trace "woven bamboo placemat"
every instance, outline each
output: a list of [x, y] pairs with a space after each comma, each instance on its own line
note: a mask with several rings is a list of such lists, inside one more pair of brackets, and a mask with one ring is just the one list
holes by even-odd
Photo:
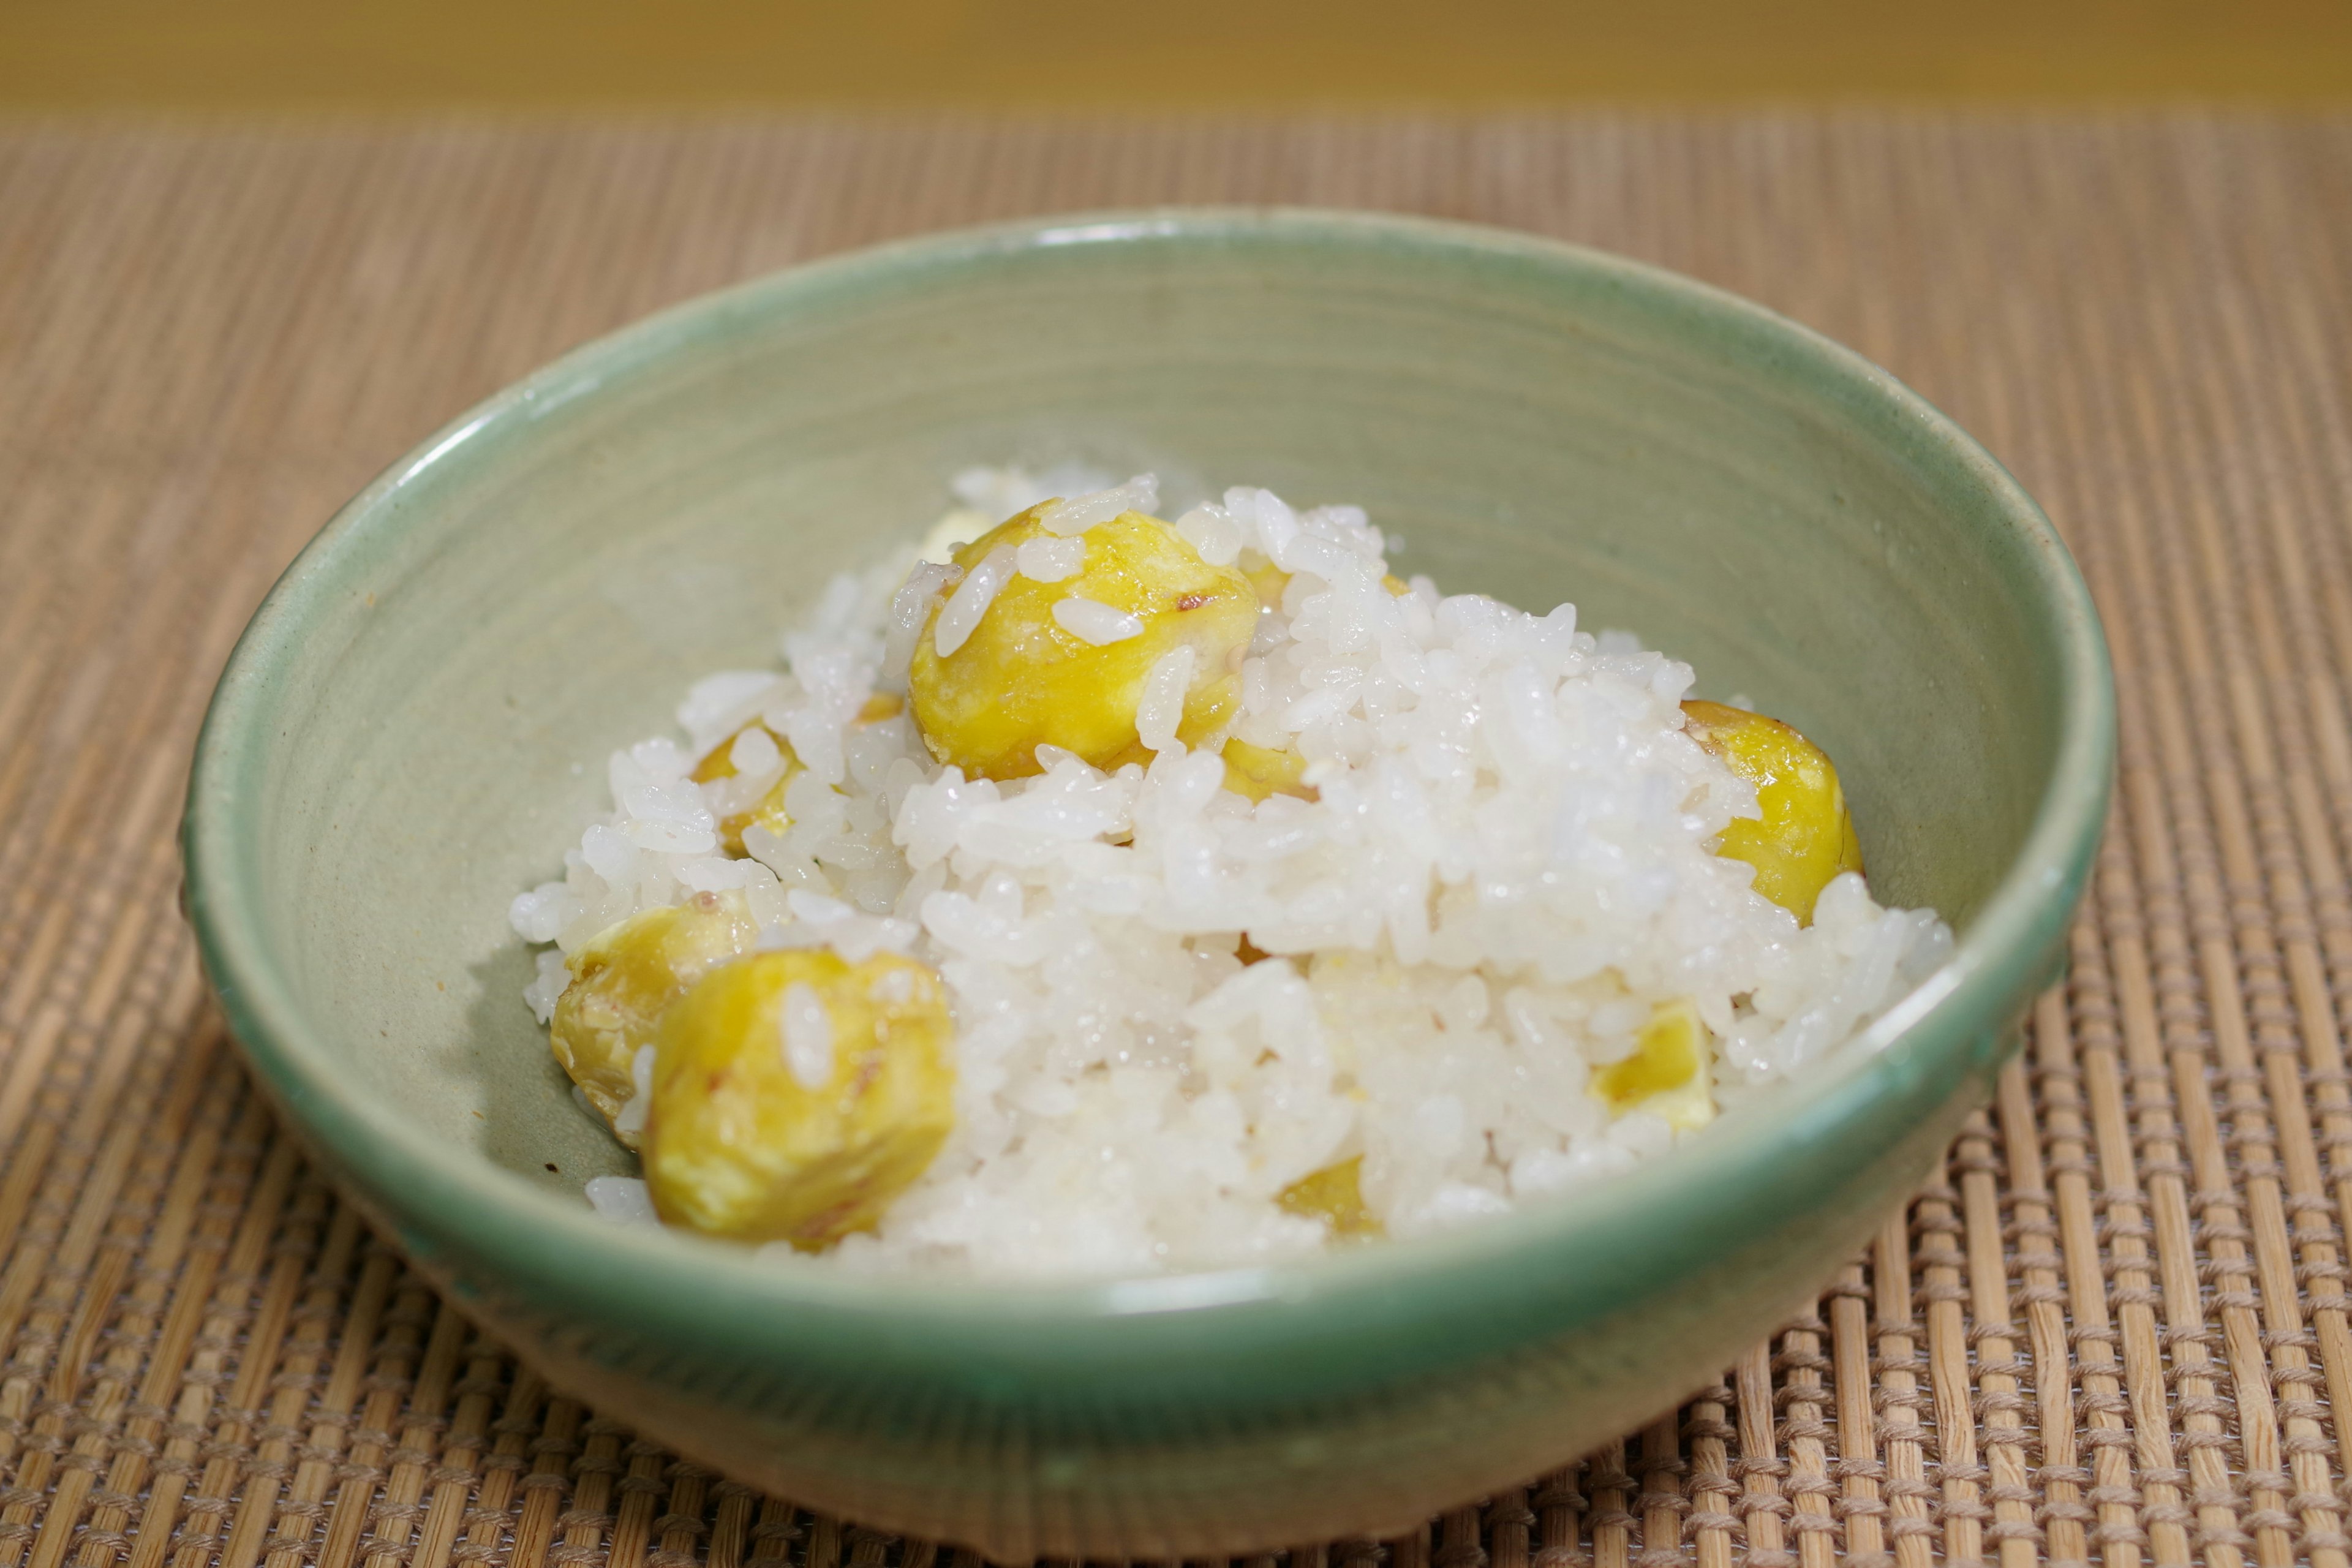
[[174, 820], [194, 727], [221, 658], [270, 577], [341, 499], [445, 416], [568, 344], [691, 292], [824, 251], [938, 226], [1055, 208], [1156, 201], [1290, 201], [1411, 209], [1512, 225], [1629, 251], [1761, 298], [1886, 363], [1983, 437], [2045, 502], [2074, 544], [2109, 620], [2122, 687], [2122, 791], [2066, 988], [2039, 1004], [2026, 1055], [1913, 1206], [1796, 1321], [1673, 1419], [1401, 1539], [1298, 1547], [1292, 1568], [1651, 1568], [1870, 1562], [2346, 1564], [2344, 1466], [2331, 1414], [2352, 1396], [2341, 1231], [2352, 1215], [2352, 1110], [2341, 1046], [2352, 996], [2352, 121], [1832, 118], [1297, 121], [897, 121], [188, 129], [24, 124], [0, 130], [0, 1568], [929, 1568], [945, 1551], [810, 1515], [677, 1461], [522, 1373], [369, 1237], [278, 1133], [226, 1046], [174, 908]]

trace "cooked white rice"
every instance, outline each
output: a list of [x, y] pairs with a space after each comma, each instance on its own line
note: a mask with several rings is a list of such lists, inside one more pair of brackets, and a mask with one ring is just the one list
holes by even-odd
[[[1300, 1176], [1360, 1153], [1365, 1204], [1395, 1237], [1471, 1222], [1615, 1173], [1686, 1136], [1642, 1109], [1614, 1118], [1587, 1089], [1593, 1068], [1625, 1057], [1655, 1004], [1687, 996], [1717, 1037], [1716, 1100], [1726, 1106], [1847, 1040], [1948, 956], [1951, 936], [1932, 911], [1884, 910], [1850, 874], [1822, 894], [1810, 929], [1749, 889], [1751, 869], [1708, 848], [1733, 817], [1757, 814], [1752, 790], [1680, 732], [1692, 669], [1623, 636], [1580, 632], [1572, 605], [1533, 616], [1481, 595], [1444, 595], [1424, 577], [1392, 597], [1381, 531], [1350, 506], [1297, 511], [1264, 489], [1234, 489], [1177, 526], [1212, 561], [1269, 559], [1294, 575], [1245, 665], [1239, 738], [1304, 753], [1319, 801], [1224, 793], [1221, 761], [1172, 740], [1188, 671], [1153, 672], [1141, 719], [1157, 760], [1106, 774], [1065, 753], [1026, 782], [971, 781], [931, 762], [909, 719], [851, 727], [871, 691], [904, 691], [908, 649], [944, 574], [908, 555], [833, 582], [807, 622], [784, 637], [782, 670], [719, 672], [694, 685], [667, 732], [611, 757], [612, 814], [587, 826], [563, 877], [514, 900], [512, 924], [544, 951], [527, 999], [544, 1023], [566, 979], [562, 955], [629, 914], [709, 889], [746, 889], [770, 946], [832, 945], [854, 960], [887, 946], [936, 966], [950, 992], [957, 1026], [956, 1131], [926, 1175], [890, 1207], [877, 1234], [849, 1237], [828, 1258], [845, 1268], [950, 1268], [999, 1277], [1108, 1276], [1258, 1261], [1315, 1251], [1326, 1230], [1275, 1202]], [[1097, 499], [1083, 475], [970, 472], [928, 557], [1047, 495], [1069, 495], [1048, 526], [1065, 536], [1152, 499], [1148, 479]], [[686, 776], [700, 755], [759, 717], [802, 759], [782, 837], [751, 828], [745, 860], [720, 857], [715, 825], [772, 784], [783, 759], [756, 729], [735, 745], [736, 777], [698, 786]], [[956, 587], [938, 635], [966, 635], [1015, 570], [1049, 582], [1069, 563], [1041, 539]], [[641, 1184], [601, 1177], [588, 1196], [613, 1218], [651, 1221]], [[820, 1008], [793, 1041], [813, 1075], [830, 1058]], [[1299, 963], [1244, 966], [1234, 952], [1242, 931]], [[1100, 641], [1120, 630], [1068, 599], [1077, 633]]]

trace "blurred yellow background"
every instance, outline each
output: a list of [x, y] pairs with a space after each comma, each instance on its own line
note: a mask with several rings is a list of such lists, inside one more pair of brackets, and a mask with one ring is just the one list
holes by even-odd
[[1864, 98], [2339, 100], [2352, 98], [2352, 0], [2247, 0], [2236, 5], [2160, 0], [1664, 0], [1610, 5], [1574, 0], [874, 0], [870, 3], [582, 0], [0, 0], [0, 104], [25, 107], [253, 108], [647, 105], [890, 105], [921, 102], [1045, 107], [1423, 103], [1478, 105], [1597, 99], [1759, 100]]

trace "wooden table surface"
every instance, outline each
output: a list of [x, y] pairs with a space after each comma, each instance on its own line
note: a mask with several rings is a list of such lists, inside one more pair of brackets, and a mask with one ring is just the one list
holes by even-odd
[[2352, 1213], [2352, 1104], [2343, 1063], [2352, 960], [2352, 121], [1912, 115], [1087, 120], [922, 118], [174, 125], [21, 122], [0, 133], [0, 1568], [514, 1565], [926, 1567], [940, 1552], [759, 1498], [667, 1456], [520, 1372], [367, 1236], [270, 1122], [206, 1007], [175, 901], [174, 821], [194, 723], [226, 649], [276, 570], [369, 474], [463, 406], [571, 343], [692, 292], [843, 247], [990, 216], [1148, 201], [1317, 202], [1473, 217], [1622, 249], [1756, 296], [1888, 364], [1981, 436], [2044, 501], [2080, 556], [2114, 638], [2124, 722], [2117, 817], [2074, 940], [2072, 981], [2036, 1010], [2027, 1052], [1928, 1191], [1796, 1321], [1668, 1422], [1393, 1542], [1301, 1545], [1292, 1563], [1559, 1568], [1871, 1561], [2345, 1565], [2345, 1467], [2332, 1412], [2352, 1395], [2342, 1236]]

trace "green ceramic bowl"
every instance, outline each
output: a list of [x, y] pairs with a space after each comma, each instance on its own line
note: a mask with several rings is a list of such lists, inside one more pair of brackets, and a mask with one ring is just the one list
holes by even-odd
[[[421, 1267], [554, 1382], [700, 1462], [854, 1519], [973, 1544], [995, 1555], [1195, 1556], [1397, 1527], [1576, 1455], [1700, 1385], [1820, 1285], [1922, 1176], [1995, 1072], [2031, 997], [2053, 978], [2109, 794], [2112, 692], [2095, 615], [2065, 551], [2027, 496], [1972, 440], [1878, 369], [1774, 314], [1663, 272], [1528, 237], [1423, 221], [1311, 212], [1177, 211], [1049, 220], [919, 240], [800, 268], [685, 306], [572, 354], [436, 434], [344, 508], [284, 575], [234, 653], [203, 731], [185, 826], [191, 907], [210, 974], [258, 1074], [328, 1167]], [[578, 1196], [585, 1174], [625, 1167], [575, 1109], [519, 994], [530, 964], [503, 916], [510, 895], [548, 875], [601, 796], [606, 752], [655, 729], [698, 673], [761, 660], [828, 575], [924, 527], [961, 465], [1079, 458], [1187, 486], [1260, 481], [1299, 501], [1357, 500], [1407, 538], [1411, 568], [1538, 608], [1574, 599], [1587, 626], [1631, 627], [1818, 738], [1841, 763], [1881, 899], [1938, 908], [1961, 932], [1954, 962], [1843, 1056], [1622, 1179], [1457, 1234], [1277, 1268], [1036, 1289], [766, 1267], [718, 1243], [600, 1223]]]

